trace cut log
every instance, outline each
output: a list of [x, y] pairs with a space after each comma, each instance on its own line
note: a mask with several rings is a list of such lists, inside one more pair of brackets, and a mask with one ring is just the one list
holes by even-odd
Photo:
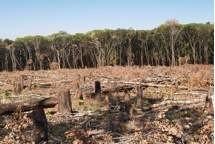
[[[103, 90], [98, 94], [105, 95], [106, 95], [110, 93], [119, 92], [123, 92], [127, 93], [135, 88], [134, 86], [126, 85], [121, 85], [123, 86], [119, 86], [112, 88], [108, 88]], [[86, 93], [84, 94], [88, 97], [92, 97], [91, 98], [95, 97], [98, 93], [92, 92], [90, 93]]]
[[14, 112], [19, 108], [19, 110], [24, 111], [29, 111], [34, 109], [39, 106], [43, 107], [44, 108], [49, 108], [54, 107], [57, 103], [57, 99], [53, 97], [51, 97], [49, 98], [33, 99], [27, 100], [29, 101], [22, 102], [12, 103], [4, 104], [0, 104], [0, 115], [9, 114], [13, 113]]
[[59, 91], [58, 102], [58, 112], [64, 114], [73, 112], [72, 111], [72, 105], [70, 93], [70, 90], [64, 90], [60, 92]]
[[105, 94], [116, 92], [125, 92], [126, 93], [134, 89], [135, 87], [134, 86], [126, 85], [120, 85], [122, 86], [118, 86], [111, 88], [105, 89], [100, 93]]
[[33, 85], [34, 87], [43, 88], [50, 88], [52, 85], [52, 83], [38, 83]]
[[[129, 86], [133, 87], [137, 85], [139, 85], [144, 88], [150, 87], [161, 88], [172, 88], [170, 87], [174, 86], [174, 84], [172, 85], [162, 84], [148, 83], [140, 82], [142, 83], [136, 82], [132, 82], [122, 81], [118, 81], [117, 84], [129, 85]], [[189, 88], [185, 86], [178, 86], [177, 89], [182, 90], [188, 90]], [[209, 90], [202, 88], [201, 89], [199, 88], [197, 89], [192, 89], [193, 91], [195, 90], [202, 91], [206, 91], [206, 92]], [[116, 83], [116, 81], [107, 81], [104, 83]]]
[[105, 89], [98, 93], [92, 92], [83, 94], [87, 97], [94, 98], [97, 96], [95, 95], [102, 94], [100, 95], [105, 95], [116, 92], [123, 92], [127, 93], [135, 88], [134, 86], [124, 85], [122, 86], [118, 86], [113, 88], [109, 88]]

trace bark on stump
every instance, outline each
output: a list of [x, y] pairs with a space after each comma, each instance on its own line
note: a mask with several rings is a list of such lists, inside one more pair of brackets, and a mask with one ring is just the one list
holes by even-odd
[[69, 90], [64, 90], [66, 91], [61, 91], [58, 96], [58, 112], [64, 114], [73, 112], [72, 111], [72, 106], [70, 92]]
[[39, 144], [39, 143], [48, 141], [48, 124], [46, 116], [44, 110], [42, 106], [39, 106], [35, 108], [31, 114], [31, 116], [34, 126], [33, 134], [34, 134], [33, 136], [35, 144]]
[[142, 108], [143, 102], [143, 88], [141, 86], [137, 86], [137, 99], [138, 97], [137, 101], [137, 105], [141, 106]]
[[213, 104], [211, 96], [207, 96], [206, 98], [205, 107], [206, 111], [208, 114], [213, 116], [214, 115], [214, 111]]
[[81, 100], [83, 100], [84, 99], [81, 87], [80, 86], [80, 76], [79, 74], [79, 78], [76, 82], [75, 87], [76, 91], [75, 94], [75, 98], [77, 98]]
[[20, 77], [17, 77], [15, 82], [14, 83], [14, 94], [16, 95], [21, 94], [21, 93], [24, 88], [24, 81], [23, 76], [18, 76]]

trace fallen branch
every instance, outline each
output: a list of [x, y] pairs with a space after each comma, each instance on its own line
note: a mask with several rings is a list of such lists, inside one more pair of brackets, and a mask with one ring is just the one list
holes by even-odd
[[[164, 88], [170, 88], [176, 85], [172, 84], [174, 85], [161, 84], [147, 83], [138, 82], [134, 82], [118, 81], [119, 82], [113, 81], [106, 81], [103, 83], [110, 83], [119, 84], [123, 84], [131, 86], [133, 85], [135, 86], [140, 85], [141, 87], [145, 87], [145, 88], [149, 87]], [[189, 90], [189, 88], [185, 86], [177, 86], [178, 89], [183, 90]], [[206, 92], [209, 90], [205, 89], [190, 89], [193, 91], [206, 91]]]
[[44, 88], [49, 88], [54, 84], [52, 83], [48, 82], [50, 83], [33, 83], [32, 85], [33, 87]]
[[[126, 93], [134, 89], [135, 87], [136, 86], [127, 85], [123, 85], [121, 86], [117, 86], [113, 88], [108, 88], [101, 90], [101, 93], [99, 94], [106, 95], [110, 93], [119, 92], [125, 92]], [[94, 97], [98, 94], [94, 92], [89, 92], [91, 93], [86, 93], [85, 95], [90, 97]]]

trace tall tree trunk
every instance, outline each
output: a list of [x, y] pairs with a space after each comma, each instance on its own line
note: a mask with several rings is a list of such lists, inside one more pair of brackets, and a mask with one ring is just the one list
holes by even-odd
[[145, 55], [147, 63], [147, 65], [150, 65], [149, 61], [149, 57], [148, 53], [147, 49], [148, 51], [148, 43], [146, 42], [144, 47]]
[[58, 49], [57, 51], [57, 57], [58, 69], [60, 69], [60, 54]]
[[16, 60], [17, 62], [15, 54], [15, 48], [10, 48], [10, 55], [12, 63], [12, 70], [15, 71], [16, 71], [17, 65]]
[[143, 45], [144, 42], [141, 42], [141, 44], [140, 51], [141, 49], [140, 56], [140, 66], [143, 66], [143, 47], [144, 43]]
[[204, 64], [208, 64], [208, 46], [206, 44], [204, 47]]
[[171, 46], [171, 65], [174, 66], [175, 66], [175, 58], [174, 45], [174, 36], [172, 31], [171, 34], [171, 38], [170, 39], [171, 43], [170, 48]]
[[193, 62], [193, 64], [196, 64], [196, 54], [195, 47], [193, 46], [191, 46], [192, 50]]
[[81, 46], [80, 55], [81, 67], [82, 68], [84, 68], [83, 57], [83, 48]]
[[132, 65], [132, 56], [131, 43], [131, 39], [129, 38], [128, 46], [127, 51], [127, 65], [130, 66]]

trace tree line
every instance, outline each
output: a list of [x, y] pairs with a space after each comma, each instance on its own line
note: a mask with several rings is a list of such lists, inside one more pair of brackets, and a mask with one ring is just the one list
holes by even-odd
[[178, 65], [178, 59], [185, 56], [189, 57], [189, 63], [194, 64], [213, 64], [214, 46], [214, 25], [209, 23], [202, 24], [202, 23], [181, 24], [174, 20], [170, 20], [154, 29], [150, 30], [144, 30], [122, 29], [112, 30], [108, 29], [102, 30], [96, 30], [85, 33], [78, 33], [74, 35], [61, 31], [48, 36], [28, 36], [21, 38], [16, 38], [14, 41], [9, 39], [0, 39], [0, 70], [4, 70], [8, 71], [28, 69], [33, 70], [46, 69], [50, 69], [51, 65], [54, 64], [59, 68], [74, 68], [95, 67], [113, 65], [129, 66], [134, 65], [142, 66], [145, 65], [162, 65], [173, 66]]

